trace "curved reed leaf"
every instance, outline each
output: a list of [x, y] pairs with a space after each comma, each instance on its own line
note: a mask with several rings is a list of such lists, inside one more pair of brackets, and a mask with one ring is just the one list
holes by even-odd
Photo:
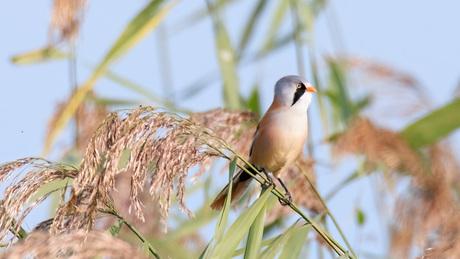
[[460, 127], [460, 99], [457, 99], [452, 102], [434, 111], [408, 126], [399, 135], [406, 140], [411, 147], [418, 148], [426, 146], [431, 144], [444, 137], [453, 131]]
[[11, 58], [11, 62], [18, 65], [26, 65], [45, 62], [48, 61], [64, 59], [71, 57], [69, 53], [63, 52], [53, 47], [46, 47], [44, 48], [32, 51], [22, 54], [16, 55]]
[[218, 220], [214, 236], [215, 246], [219, 245], [224, 235], [224, 234], [228, 220], [228, 216], [230, 211], [231, 202], [232, 190], [233, 181], [232, 181], [234, 173], [236, 166], [237, 159], [236, 158], [230, 163], [229, 168], [229, 185], [228, 194], [225, 201], [221, 214]]
[[269, 244], [267, 248], [260, 254], [260, 258], [264, 258], [268, 259], [275, 258], [278, 253], [279, 253], [286, 243], [295, 229], [295, 227], [298, 222], [298, 219], [292, 226], [281, 235], [276, 238], [273, 242]]
[[[249, 231], [246, 246], [244, 257], [245, 258], [252, 259], [252, 258], [256, 259], [258, 258], [264, 230], [265, 219], [267, 207], [267, 203], [265, 203], [263, 207], [252, 224]], [[263, 189], [262, 190], [261, 194], [267, 190]]]
[[254, 30], [256, 26], [257, 21], [261, 18], [261, 15], [268, 2], [269, 1], [263, 0], [259, 0], [257, 4], [255, 6], [249, 17], [250, 17], [248, 21], [246, 22], [246, 26], [241, 37], [237, 50], [238, 51], [237, 56], [237, 60], [240, 60], [241, 57], [244, 52], [251, 37], [254, 33]]
[[310, 225], [304, 225], [300, 227], [295, 229], [284, 246], [279, 258], [299, 258], [303, 246], [306, 242], [307, 237], [312, 228]]
[[237, 110], [241, 109], [241, 102], [239, 88], [239, 82], [236, 67], [236, 57], [227, 31], [224, 25], [216, 13], [215, 6], [210, 3], [210, 1], [207, 1], [209, 11], [211, 15], [213, 22], [217, 55], [221, 75], [223, 84], [223, 97], [225, 105], [228, 108]]
[[272, 188], [271, 186], [267, 191], [260, 196], [247, 210], [240, 215], [230, 227], [223, 237], [221, 242], [217, 245], [211, 257], [212, 258], [227, 258], [231, 257], [238, 245], [246, 234], [257, 216], [264, 206]]

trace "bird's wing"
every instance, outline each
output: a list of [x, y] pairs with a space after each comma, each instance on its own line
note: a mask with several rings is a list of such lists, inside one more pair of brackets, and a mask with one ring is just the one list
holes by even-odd
[[256, 139], [259, 133], [259, 130], [260, 122], [257, 126], [256, 130], [254, 134], [253, 139], [250, 150], [249, 155], [249, 157], [251, 157], [253, 149], [254, 143], [255, 143], [255, 139]]

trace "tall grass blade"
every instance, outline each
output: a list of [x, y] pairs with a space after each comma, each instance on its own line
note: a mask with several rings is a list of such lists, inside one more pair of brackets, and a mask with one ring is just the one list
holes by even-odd
[[250, 110], [256, 114], [260, 115], [261, 114], [260, 97], [257, 85], [254, 87], [252, 92], [246, 103], [246, 108]]
[[460, 127], [460, 99], [457, 99], [452, 102], [434, 111], [408, 126], [399, 135], [404, 138], [412, 148], [420, 148], [429, 145], [446, 136], [453, 131]]
[[120, 85], [145, 97], [154, 102], [167, 107], [168, 108], [174, 108], [174, 104], [164, 99], [145, 87], [129, 79], [119, 75], [111, 71], [107, 71], [105, 75], [105, 77]]
[[228, 33], [224, 25], [220, 20], [214, 6], [207, 0], [208, 6], [213, 21], [217, 55], [221, 75], [223, 83], [223, 98], [226, 107], [232, 109], [241, 109], [241, 102], [239, 90], [239, 82], [236, 67], [236, 58]]
[[118, 237], [119, 234], [121, 230], [123, 225], [123, 221], [121, 220], [117, 220], [108, 230], [109, 233], [114, 237]]
[[355, 172], [351, 174], [345, 179], [334, 187], [329, 193], [329, 194], [325, 196], [324, 200], [328, 201], [329, 200], [335, 195], [343, 188], [350, 183], [356, 179], [358, 179], [360, 175], [359, 171], [355, 171]]
[[36, 50], [23, 54], [17, 55], [12, 57], [11, 62], [18, 65], [26, 65], [40, 63], [48, 61], [64, 59], [66, 59], [70, 57], [70, 53], [63, 52], [53, 47], [47, 47], [45, 48]]
[[[205, 8], [198, 10], [191, 14], [185, 17], [182, 21], [178, 22], [178, 24], [172, 26], [172, 30], [173, 34], [181, 31], [186, 29], [190, 29], [190, 28], [203, 20], [208, 17], [209, 12], [208, 8]], [[217, 0], [214, 4], [214, 10], [218, 11], [221, 9], [234, 2], [240, 1], [242, 0]]]
[[288, 240], [283, 249], [280, 255], [280, 258], [300, 258], [299, 256], [301, 252], [302, 248], [306, 241], [308, 235], [312, 228], [311, 225], [304, 225], [300, 227], [295, 229]]
[[173, 232], [169, 232], [167, 237], [164, 238], [167, 240], [176, 240], [181, 238], [192, 234], [198, 232], [200, 228], [209, 223], [209, 221], [217, 216], [217, 212], [210, 209], [208, 203], [205, 203], [198, 211], [194, 213], [195, 217], [191, 218], [186, 221], [181, 222]]
[[260, 258], [268, 259], [275, 258], [278, 253], [279, 253], [286, 243], [295, 229], [296, 223], [297, 225], [298, 219], [292, 226], [281, 235], [277, 238], [260, 254]]
[[229, 163], [229, 181], [228, 186], [229, 184], [228, 193], [224, 205], [217, 222], [213, 238], [207, 246], [200, 257], [201, 258], [212, 258], [214, 251], [221, 241], [224, 235], [226, 227], [228, 220], [228, 216], [230, 211], [233, 181], [233, 177], [236, 166], [237, 160], [237, 156]]
[[331, 88], [334, 96], [330, 96], [331, 101], [335, 104], [336, 112], [339, 112], [341, 114], [341, 118], [345, 124], [352, 115], [352, 111], [351, 102], [349, 99], [348, 93], [346, 85], [345, 71], [341, 64], [333, 60], [329, 59], [328, 64], [330, 69], [331, 77]]
[[[260, 247], [263, 248], [267, 246], [272, 243], [275, 239], [279, 237], [280, 235], [279, 236], [275, 236], [269, 239], [265, 240], [262, 241]], [[235, 256], [243, 255], [245, 252], [246, 251], [246, 247], [239, 249], [234, 251], [232, 255], [232, 257], [237, 257]]]
[[207, 254], [208, 255], [210, 250], [210, 246], [213, 240], [211, 240], [207, 245], [201, 254], [200, 253], [199, 259], [202, 259], [207, 258]]
[[218, 245], [221, 241], [223, 237], [228, 220], [228, 216], [230, 211], [231, 206], [232, 186], [233, 181], [232, 181], [234, 173], [236, 166], [237, 158], [234, 158], [231, 162], [229, 166], [229, 187], [228, 194], [225, 201], [221, 214], [217, 223], [217, 224], [214, 236], [215, 244]]
[[[245, 251], [244, 258], [251, 259], [257, 259], [259, 255], [264, 229], [265, 219], [267, 206], [266, 202], [250, 227]], [[267, 190], [263, 189], [262, 190], [261, 194]]]
[[256, 26], [257, 21], [259, 20], [264, 9], [268, 1], [264, 0], [259, 0], [257, 4], [255, 6], [252, 12], [251, 12], [249, 20], [245, 23], [246, 25], [244, 31], [237, 49], [237, 60], [241, 60], [240, 59], [245, 50], [252, 35], [254, 35], [254, 31]]
[[244, 212], [240, 215], [230, 227], [226, 234], [223, 237], [220, 243], [216, 247], [211, 258], [228, 258], [232, 256], [238, 245], [246, 234], [257, 216], [264, 206], [270, 194], [272, 187], [270, 187]]
[[155, 29], [172, 8], [176, 2], [173, 2], [165, 6], [162, 6], [162, 0], [154, 0], [143, 9], [127, 26], [118, 39], [111, 48], [101, 63], [97, 67], [91, 76], [81, 87], [76, 90], [69, 100], [61, 115], [58, 119], [54, 128], [50, 130], [50, 134], [46, 138], [44, 150], [45, 154], [49, 152], [52, 144], [59, 133], [66, 127], [70, 120], [74, 115], [79, 106], [88, 92], [94, 88], [94, 85], [98, 79], [106, 73], [109, 66], [114, 62], [119, 59], [131, 49], [139, 42], [148, 35], [148, 33]]
[[347, 251], [346, 253], [336, 258], [339, 259], [348, 259], [350, 255], [349, 254]]
[[276, 10], [271, 20], [265, 42], [262, 49], [270, 49], [274, 44], [276, 37], [277, 34], [280, 28], [286, 14], [289, 2], [289, 0], [283, 0], [279, 1], [278, 5], [275, 10]]

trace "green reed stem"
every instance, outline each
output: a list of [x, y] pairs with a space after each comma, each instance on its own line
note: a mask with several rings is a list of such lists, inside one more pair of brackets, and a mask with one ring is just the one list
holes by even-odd
[[149, 251], [155, 258], [160, 259], [159, 255], [153, 247], [143, 235], [132, 225], [127, 221], [118, 213], [113, 205], [108, 205], [107, 210], [101, 211], [103, 212], [112, 215], [116, 217], [120, 220], [137, 236], [143, 243], [147, 244]]
[[296, 163], [297, 165], [301, 170], [303, 174], [309, 183], [315, 193], [321, 202], [327, 213], [333, 222], [335, 226], [339, 232], [342, 238], [346, 244], [352, 255], [356, 257], [356, 255], [348, 241], [338, 223], [333, 215], [330, 211], [324, 200], [319, 193], [315, 185], [311, 180], [308, 175], [305, 171], [303, 167], [297, 162]]

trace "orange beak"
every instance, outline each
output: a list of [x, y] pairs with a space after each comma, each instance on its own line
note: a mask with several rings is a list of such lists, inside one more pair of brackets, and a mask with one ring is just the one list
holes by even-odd
[[308, 86], [307, 86], [305, 91], [309, 92], [313, 92], [316, 93], [317, 92], [315, 88], [311, 85], [310, 85]]

